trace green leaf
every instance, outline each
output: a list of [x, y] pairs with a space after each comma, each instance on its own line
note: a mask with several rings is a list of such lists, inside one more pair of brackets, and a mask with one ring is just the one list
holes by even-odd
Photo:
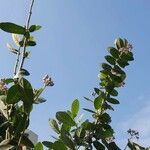
[[75, 150], [75, 146], [73, 141], [69, 133], [64, 130], [62, 130], [61, 133], [61, 138], [64, 144], [72, 150]]
[[67, 149], [64, 143], [60, 141], [55, 141], [53, 145], [53, 150], [60, 150], [61, 147], [61, 150], [67, 150]]
[[30, 74], [26, 69], [22, 69], [19, 71], [19, 75], [24, 76], [29, 76]]
[[53, 119], [49, 119], [49, 123], [52, 129], [58, 134], [60, 133], [60, 131], [57, 123], [56, 120]]
[[42, 98], [44, 97], [41, 97], [37, 98], [34, 102], [34, 104], [38, 104], [46, 102], [46, 99]]
[[117, 62], [118, 63], [120, 67], [124, 68], [129, 65], [129, 63], [125, 61], [121, 60], [123, 59], [118, 59]]
[[106, 63], [102, 63], [101, 65], [104, 70], [111, 70], [113, 68], [111, 66]]
[[69, 132], [71, 128], [71, 126], [67, 124], [62, 124], [61, 129], [62, 130], [68, 131]]
[[22, 78], [21, 81], [22, 90], [21, 88], [22, 99], [24, 103], [24, 108], [27, 113], [31, 112], [32, 108], [32, 104], [34, 103], [34, 96], [32, 87], [29, 81], [24, 78]]
[[114, 111], [114, 108], [112, 106], [107, 103], [105, 103], [105, 109], [108, 109]]
[[27, 44], [27, 46], [35, 46], [36, 44], [36, 42], [34, 41], [28, 41]]
[[21, 140], [20, 144], [25, 146], [29, 148], [34, 148], [34, 144], [32, 142], [27, 136], [23, 134]]
[[103, 97], [99, 96], [96, 98], [95, 98], [94, 102], [94, 106], [96, 110], [100, 109], [102, 107], [103, 101], [104, 100]]
[[110, 92], [110, 95], [114, 96], [118, 96], [118, 93], [114, 88], [113, 91]]
[[94, 88], [95, 93], [98, 95], [101, 93], [100, 89], [96, 88]]
[[105, 150], [105, 146], [98, 141], [94, 141], [93, 143], [94, 147], [98, 150]]
[[108, 47], [108, 50], [111, 55], [115, 58], [119, 58], [119, 54], [120, 54], [118, 50], [113, 47]]
[[132, 52], [128, 52], [127, 56], [128, 60], [129, 61], [133, 61], [134, 60], [133, 53]]
[[7, 96], [6, 102], [9, 104], [14, 104], [20, 101], [21, 99], [21, 95], [19, 90], [20, 88], [20, 86], [16, 84], [16, 85], [11, 86], [8, 91]]
[[56, 118], [61, 122], [70, 126], [75, 126], [76, 124], [72, 118], [68, 115], [68, 113], [61, 111], [60, 111], [56, 113]]
[[95, 111], [85, 108], [82, 109], [84, 110], [92, 113], [97, 113]]
[[23, 114], [19, 113], [15, 116], [14, 129], [15, 127], [14, 132], [14, 134], [17, 138], [18, 134], [19, 136], [22, 131], [23, 133], [24, 128], [25, 130], [27, 120], [27, 116], [24, 112]]
[[71, 108], [71, 112], [74, 119], [77, 115], [79, 110], [79, 101], [76, 99], [75, 99], [72, 104]]
[[0, 24], [0, 29], [1, 29], [6, 32], [11, 33], [20, 34], [24, 35], [26, 33], [26, 29], [23, 27], [19, 25], [9, 22], [3, 22], [1, 23]]
[[23, 40], [19, 42], [19, 46], [22, 47], [24, 46], [24, 41]]
[[120, 104], [120, 103], [117, 99], [111, 98], [107, 99], [108, 102], [114, 104]]
[[33, 32], [41, 29], [43, 27], [39, 25], [31, 25], [29, 29], [30, 32]]
[[121, 38], [117, 38], [115, 41], [115, 46], [119, 49], [123, 47], [125, 47], [124, 42]]
[[4, 80], [5, 84], [8, 84], [14, 82], [14, 80], [12, 78], [8, 78]]
[[30, 103], [30, 104], [34, 102], [33, 97], [34, 97], [33, 92], [32, 86], [28, 80], [24, 78], [23, 79], [22, 77], [21, 84], [23, 88], [23, 92], [22, 95], [23, 93], [24, 102], [26, 102]]
[[53, 143], [48, 141], [43, 141], [42, 144], [48, 148], [52, 149]]
[[35, 102], [37, 98], [41, 95], [44, 90], [44, 88], [40, 88], [40, 89], [34, 91], [34, 100]]
[[90, 99], [86, 97], [83, 98], [88, 101], [93, 103], [94, 102]]
[[103, 124], [109, 124], [111, 122], [111, 118], [109, 114], [105, 113], [99, 116], [100, 120]]
[[125, 62], [132, 61], [134, 60], [133, 53], [129, 51], [126, 55], [126, 53], [122, 53], [122, 55], [120, 57], [121, 60]]
[[43, 150], [43, 146], [42, 143], [38, 142], [40, 143], [38, 143], [35, 145], [34, 150]]
[[102, 131], [101, 135], [103, 139], [104, 139], [108, 138], [113, 137], [114, 132], [113, 129], [108, 129], [104, 131]]
[[125, 47], [127, 47], [128, 43], [127, 39], [124, 38], [123, 41]]
[[105, 55], [105, 58], [107, 61], [108, 62], [112, 65], [115, 65], [116, 61], [115, 60], [112, 56], [107, 55], [106, 57]]
[[125, 74], [125, 72], [117, 65], [115, 65], [112, 70], [117, 73], [120, 74]]

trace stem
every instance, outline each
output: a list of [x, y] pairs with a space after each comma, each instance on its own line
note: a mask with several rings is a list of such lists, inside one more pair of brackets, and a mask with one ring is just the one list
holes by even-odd
[[[25, 37], [24, 40], [24, 45], [22, 55], [22, 57], [19, 70], [23, 69], [22, 68], [26, 57], [25, 56], [26, 48], [27, 42], [29, 37]], [[29, 13], [26, 24], [26, 31], [30, 30], [29, 29], [29, 26], [31, 18], [32, 12], [34, 1], [35, 0], [31, 0], [31, 3], [29, 9]]]
[[16, 62], [14, 68], [14, 77], [16, 75], [19, 62], [20, 55], [20, 51], [21, 47], [19, 47], [17, 57]]
[[[26, 48], [29, 36], [25, 36], [24, 34], [24, 39], [23, 37], [24, 43], [23, 48], [22, 57], [19, 69], [19, 72], [22, 68], [24, 63], [25, 58]], [[29, 9], [29, 13], [26, 24], [26, 30], [28, 33], [30, 21], [31, 20], [32, 10], [34, 2], [34, 0], [31, 0], [31, 3]], [[25, 127], [28, 119], [29, 117], [29, 113], [27, 117], [27, 118], [24, 124], [25, 124], [23, 131], [20, 136], [18, 143], [18, 146], [17, 146], [19, 150], [20, 143], [22, 138], [22, 136], [24, 133], [26, 129]], [[18, 67], [19, 58], [19, 56], [17, 57], [18, 59], [16, 62], [16, 63]], [[16, 71], [17, 67], [15, 67], [15, 71]]]
[[124, 149], [125, 150], [126, 150], [128, 145], [126, 145]]
[[[124, 149], [125, 150], [126, 150], [128, 146], [128, 142]], [[128, 141], [132, 139], [132, 138], [131, 136], [128, 140]]]
[[26, 25], [26, 29], [30, 28], [29, 27], [30, 22], [32, 13], [33, 3], [34, 5], [34, 0], [32, 0], [30, 6], [29, 10], [29, 14]]

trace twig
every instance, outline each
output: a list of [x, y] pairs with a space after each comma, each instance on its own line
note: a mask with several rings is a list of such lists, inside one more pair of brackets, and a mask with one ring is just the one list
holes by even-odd
[[[24, 42], [23, 52], [22, 53], [22, 57], [19, 70], [21, 70], [23, 66], [25, 58], [26, 58], [25, 55], [26, 50], [26, 46], [28, 39], [28, 37], [25, 37]], [[31, 4], [30, 5], [28, 18], [26, 24], [26, 31], [30, 30], [29, 29], [29, 26], [31, 18], [33, 5], [34, 4], [34, 0], [31, 0]]]
[[14, 68], [14, 77], [16, 75], [19, 62], [20, 56], [20, 51], [21, 47], [20, 46], [18, 50], [16, 62]]

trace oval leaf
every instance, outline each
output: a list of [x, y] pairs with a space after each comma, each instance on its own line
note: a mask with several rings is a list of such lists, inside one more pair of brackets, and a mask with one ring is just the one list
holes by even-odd
[[67, 149], [64, 143], [60, 141], [55, 141], [53, 145], [53, 150], [59, 150], [61, 147], [61, 150], [67, 150]]
[[8, 78], [4, 80], [5, 84], [8, 84], [14, 82], [14, 80], [12, 78]]
[[1, 23], [0, 24], [0, 29], [1, 29], [6, 32], [11, 33], [20, 34], [24, 35], [26, 33], [26, 29], [23, 27], [19, 25], [9, 22], [3, 22]]
[[105, 55], [105, 58], [107, 61], [108, 62], [112, 65], [116, 65], [114, 64], [116, 63], [114, 58], [111, 56], [107, 55], [106, 57]]
[[115, 41], [115, 46], [119, 49], [125, 46], [124, 43], [123, 39], [119, 38], [118, 37]]
[[49, 119], [49, 123], [51, 127], [55, 132], [59, 134], [60, 132], [58, 125], [56, 121], [57, 120], [51, 119]]
[[96, 113], [96, 112], [90, 109], [84, 108], [82, 109], [91, 113]]
[[33, 32], [41, 29], [43, 27], [39, 25], [31, 25], [29, 29], [30, 32]]
[[13, 86], [9, 88], [7, 95], [6, 103], [7, 102], [9, 104], [14, 104], [20, 101], [18, 100], [21, 100], [21, 96], [20, 91], [19, 92], [20, 86], [18, 85], [13, 85]]
[[34, 102], [34, 104], [38, 104], [46, 102], [46, 99], [42, 98], [44, 97], [41, 97], [37, 98]]
[[77, 115], [79, 110], [79, 102], [76, 98], [76, 100], [74, 100], [71, 107], [71, 112], [74, 119]]
[[42, 144], [48, 148], [51, 148], [52, 150], [53, 143], [48, 141], [43, 141]]
[[118, 92], [114, 89], [113, 89], [110, 94], [110, 95], [114, 96], [118, 96]]
[[100, 109], [102, 106], [103, 102], [103, 98], [101, 96], [97, 96], [99, 97], [95, 98], [94, 102], [94, 106], [96, 110]]
[[109, 98], [107, 101], [110, 103], [115, 104], [119, 104], [119, 101], [118, 100], [113, 98]]
[[29, 76], [30, 74], [26, 69], [22, 69], [19, 71], [19, 75], [24, 76]]
[[119, 58], [119, 51], [113, 47], [108, 47], [108, 50], [111, 55], [115, 58]]
[[35, 46], [36, 44], [36, 42], [34, 41], [28, 41], [27, 44], [27, 46]]
[[38, 142], [40, 143], [38, 143], [35, 145], [34, 150], [43, 150], [43, 146], [42, 143]]
[[76, 124], [72, 118], [68, 115], [68, 113], [60, 111], [61, 112], [57, 112], [56, 114], [56, 118], [61, 122], [70, 126], [74, 126]]

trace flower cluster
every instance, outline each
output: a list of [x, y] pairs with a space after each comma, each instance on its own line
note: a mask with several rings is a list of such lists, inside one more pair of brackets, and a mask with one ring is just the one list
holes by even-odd
[[50, 75], [45, 75], [43, 79], [43, 82], [45, 86], [53, 86], [54, 84], [54, 83], [51, 78], [51, 77], [48, 76]]
[[135, 130], [130, 129], [126, 132], [132, 137], [130, 138], [134, 138], [139, 139], [139, 132]]
[[2, 92], [2, 93], [7, 91], [8, 88], [7, 87], [5, 83], [5, 79], [0, 79], [0, 92]]
[[133, 46], [132, 45], [128, 43], [126, 47], [123, 47], [119, 49], [119, 52], [123, 53], [128, 54], [128, 52], [130, 52], [132, 50]]

